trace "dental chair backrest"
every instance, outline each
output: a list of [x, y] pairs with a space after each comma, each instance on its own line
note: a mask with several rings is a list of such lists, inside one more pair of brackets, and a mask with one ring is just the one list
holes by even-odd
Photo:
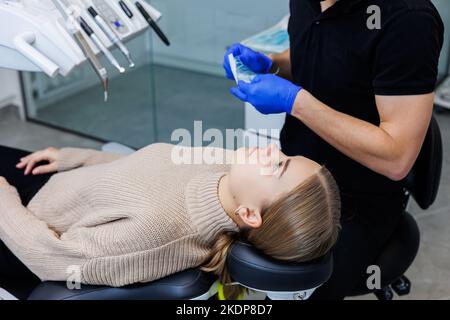
[[423, 146], [416, 162], [406, 180], [406, 189], [413, 197], [421, 208], [425, 210], [429, 208], [434, 202], [437, 196], [440, 183], [443, 158], [443, 154], [442, 139], [438, 123], [433, 116], [423, 145]]

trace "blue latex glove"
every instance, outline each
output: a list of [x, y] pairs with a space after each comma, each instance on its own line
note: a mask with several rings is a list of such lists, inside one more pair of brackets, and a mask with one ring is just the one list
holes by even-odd
[[240, 59], [244, 65], [254, 72], [260, 74], [268, 73], [272, 67], [273, 62], [269, 57], [263, 54], [256, 52], [251, 49], [240, 44], [235, 44], [229, 48], [224, 57], [224, 61], [223, 66], [226, 72], [226, 77], [234, 81], [234, 77], [230, 66], [228, 57], [231, 52], [235, 57]]
[[264, 75], [258, 75], [250, 84], [242, 81], [239, 81], [238, 87], [231, 88], [231, 93], [242, 101], [250, 103], [262, 114], [269, 114], [286, 113], [291, 114], [296, 97], [302, 88], [296, 85], [291, 82], [273, 74], [268, 74]]

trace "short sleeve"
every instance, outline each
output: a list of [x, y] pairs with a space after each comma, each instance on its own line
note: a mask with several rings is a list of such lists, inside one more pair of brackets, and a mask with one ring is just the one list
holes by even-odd
[[438, 72], [439, 57], [443, 42], [443, 29], [442, 22], [438, 14], [432, 11], [420, 10], [410, 10], [398, 14], [387, 23], [382, 31], [381, 36], [376, 48], [373, 71], [373, 87], [376, 95], [414, 95], [432, 93], [435, 89]]

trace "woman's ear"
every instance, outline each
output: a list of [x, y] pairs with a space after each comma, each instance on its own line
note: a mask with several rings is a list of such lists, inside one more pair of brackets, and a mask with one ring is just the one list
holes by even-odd
[[236, 210], [236, 214], [240, 217], [241, 221], [247, 226], [254, 229], [259, 228], [262, 224], [262, 219], [261, 210], [259, 209], [255, 209], [241, 206]]

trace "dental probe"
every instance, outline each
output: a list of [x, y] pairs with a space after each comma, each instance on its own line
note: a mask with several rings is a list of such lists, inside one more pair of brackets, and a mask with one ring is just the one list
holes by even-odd
[[127, 48], [116, 34], [104, 19], [91, 5], [88, 9], [88, 11], [102, 30], [115, 45], [117, 46], [127, 59], [129, 63], [130, 68], [132, 68], [136, 65], [132, 59], [131, 54]]
[[118, 69], [120, 73], [124, 73], [125, 69], [121, 66], [112, 54], [101, 41], [82, 17], [79, 17], [79, 22], [81, 27], [97, 46], [105, 55], [106, 57], [112, 65]]

